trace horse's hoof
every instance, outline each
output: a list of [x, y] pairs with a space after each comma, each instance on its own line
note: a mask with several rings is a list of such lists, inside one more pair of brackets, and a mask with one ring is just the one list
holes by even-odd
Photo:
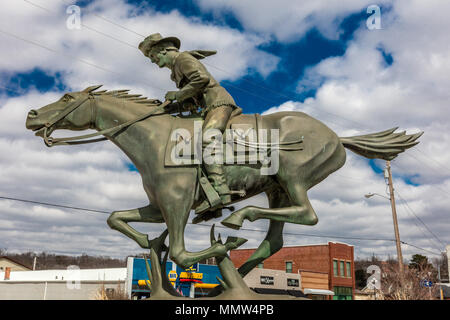
[[141, 248], [146, 249], [150, 249], [151, 245], [151, 242], [154, 240], [150, 241], [148, 240], [148, 236], [146, 235], [144, 235], [140, 237], [137, 237], [136, 241]]
[[225, 243], [225, 247], [229, 250], [235, 249], [239, 247], [248, 241], [248, 240], [243, 238], [231, 236], [229, 236], [226, 241]]
[[164, 243], [165, 240], [168, 234], [168, 229], [166, 229], [160, 236], [153, 239], [149, 241], [147, 235], [145, 235], [145, 242], [146, 248], [150, 249], [153, 248], [156, 250], [160, 249], [163, 251], [167, 251], [168, 248], [167, 247]]
[[233, 214], [227, 218], [220, 222], [222, 224], [227, 227], [235, 230], [239, 230], [242, 226], [242, 219], [238, 218]]

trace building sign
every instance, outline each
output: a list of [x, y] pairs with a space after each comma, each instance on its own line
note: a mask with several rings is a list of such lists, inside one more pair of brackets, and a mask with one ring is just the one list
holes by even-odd
[[181, 272], [180, 275], [180, 279], [192, 279], [199, 280], [203, 279], [203, 273], [187, 272]]
[[260, 276], [260, 283], [266, 285], [274, 285], [274, 277], [268, 276]]
[[299, 287], [299, 279], [289, 279], [288, 277], [287, 282], [287, 286], [295, 287]]
[[199, 269], [199, 263], [197, 263], [193, 265], [186, 269], [184, 270], [187, 272], [197, 272]]
[[174, 282], [176, 281], [178, 276], [176, 272], [177, 271], [171, 270], [168, 274], [169, 281]]

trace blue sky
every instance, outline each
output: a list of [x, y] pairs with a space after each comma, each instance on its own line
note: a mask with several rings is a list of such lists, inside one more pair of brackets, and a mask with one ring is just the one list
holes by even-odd
[[[426, 4], [416, 0], [406, 6], [390, 0], [380, 0], [382, 29], [370, 31], [366, 26], [368, 1], [348, 0], [338, 2], [320, 1], [241, 1], [235, 0], [153, 1], [97, 0], [76, 2], [81, 8], [81, 30], [69, 30], [66, 26], [68, 0], [38, 0], [20, 1], [6, 0], [0, 18], [0, 39], [3, 43], [0, 53], [0, 146], [3, 150], [0, 161], [4, 173], [0, 180], [0, 195], [10, 196], [104, 210], [135, 207], [147, 201], [138, 173], [125, 155], [108, 143], [82, 147], [48, 149], [23, 126], [27, 111], [57, 100], [67, 90], [79, 91], [90, 85], [101, 84], [109, 90], [126, 88], [153, 98], [163, 99], [165, 91], [175, 90], [168, 71], [156, 67], [137, 50], [137, 44], [148, 34], [159, 32], [164, 36], [178, 36], [181, 40], [181, 50], [204, 49], [218, 50], [217, 54], [203, 60], [208, 69], [233, 96], [246, 113], [261, 113], [287, 110], [305, 112], [324, 122], [340, 136], [349, 136], [385, 130], [397, 126], [409, 133], [425, 131], [419, 146], [401, 155], [391, 163], [396, 189], [428, 226], [447, 244], [449, 221], [445, 203], [450, 191], [450, 147], [448, 102], [450, 98], [448, 91], [450, 68], [448, 61], [449, 26], [441, 2], [433, 0]], [[342, 236], [392, 238], [390, 206], [381, 199], [364, 199], [363, 194], [371, 192], [384, 193], [386, 187], [383, 177], [384, 161], [363, 159], [347, 151], [347, 165], [310, 191], [309, 196], [321, 222], [313, 228], [287, 225], [286, 231]], [[4, 217], [0, 216], [0, 241], [12, 250], [43, 249], [75, 253], [83, 251], [100, 254], [123, 255], [134, 245], [106, 226], [105, 217], [91, 217], [79, 220], [66, 212], [0, 201]], [[406, 206], [400, 209], [400, 231], [405, 240], [433, 252], [441, 250], [442, 244], [428, 238], [415, 224]], [[350, 241], [359, 256], [395, 255], [395, 248], [387, 242], [367, 243]], [[335, 241], [331, 238], [286, 238], [287, 244]], [[198, 240], [195, 236], [187, 235], [192, 250], [202, 249], [207, 240]], [[149, 234], [156, 236], [162, 226], [142, 226]], [[265, 197], [257, 197], [246, 204], [266, 205]], [[247, 246], [257, 246], [259, 239], [257, 235], [249, 240]], [[245, 227], [265, 228], [263, 221]], [[406, 255], [416, 253], [413, 248], [405, 246]], [[14, 236], [17, 232], [27, 235], [21, 240]], [[58, 243], [51, 239], [57, 236], [62, 240]]]

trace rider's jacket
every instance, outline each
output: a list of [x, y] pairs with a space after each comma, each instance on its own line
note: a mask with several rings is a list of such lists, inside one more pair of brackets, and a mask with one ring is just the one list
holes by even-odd
[[176, 100], [181, 103], [191, 98], [193, 99], [195, 104], [201, 108], [204, 113], [216, 107], [226, 105], [236, 107], [236, 104], [233, 98], [212, 76], [201, 62], [188, 52], [181, 52], [176, 58], [173, 64], [171, 78], [179, 89], [176, 96]]

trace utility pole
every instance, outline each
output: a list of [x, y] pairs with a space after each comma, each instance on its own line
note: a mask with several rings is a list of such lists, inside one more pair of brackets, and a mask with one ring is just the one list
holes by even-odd
[[440, 263], [439, 261], [437, 266], [438, 270], [438, 274], [439, 286], [440, 300], [444, 300], [443, 293], [441, 277], [440, 268]]
[[33, 265], [32, 270], [34, 271], [36, 267], [36, 261], [37, 257], [35, 256], [33, 260]]
[[402, 255], [400, 238], [398, 225], [396, 209], [395, 204], [394, 191], [391, 172], [390, 161], [386, 161], [385, 178], [389, 179], [388, 180], [389, 189], [390, 193], [390, 201], [392, 210], [394, 229], [395, 237], [396, 241], [397, 255], [399, 267], [400, 274], [403, 274], [403, 260]]

